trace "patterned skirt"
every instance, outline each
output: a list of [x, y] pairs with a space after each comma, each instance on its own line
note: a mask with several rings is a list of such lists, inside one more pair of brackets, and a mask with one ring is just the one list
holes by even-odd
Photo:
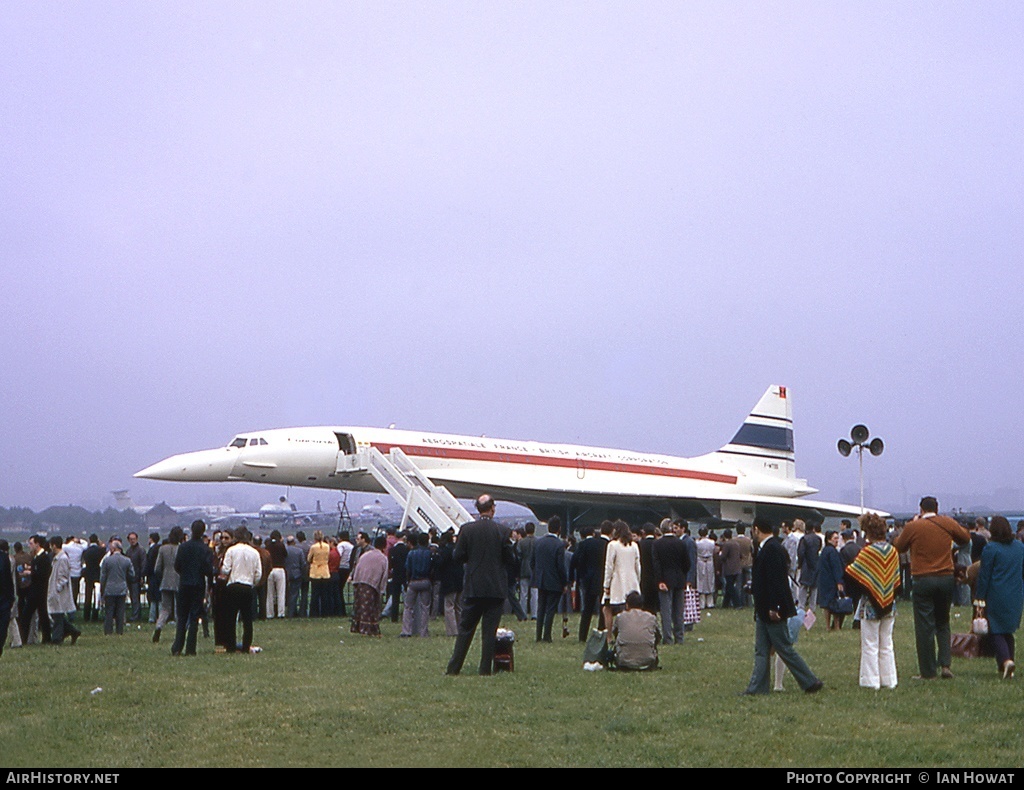
[[354, 585], [354, 612], [350, 632], [373, 636], [380, 636], [379, 626], [381, 607], [381, 597], [379, 592], [368, 584], [358, 583]]

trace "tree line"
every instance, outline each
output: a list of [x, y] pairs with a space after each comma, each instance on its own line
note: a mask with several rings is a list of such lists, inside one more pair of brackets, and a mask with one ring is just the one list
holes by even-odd
[[118, 528], [122, 527], [141, 528], [144, 524], [142, 516], [130, 509], [120, 511], [110, 507], [103, 511], [90, 511], [80, 506], [72, 505], [51, 506], [37, 513], [30, 508], [22, 507], [7, 508], [0, 506], [0, 527], [22, 527], [30, 531], [58, 529], [62, 533], [72, 532], [76, 533], [89, 532], [105, 528]]

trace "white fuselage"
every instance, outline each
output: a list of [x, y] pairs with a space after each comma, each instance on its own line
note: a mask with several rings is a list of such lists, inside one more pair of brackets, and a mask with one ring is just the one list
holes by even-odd
[[374, 428], [340, 426], [266, 430], [239, 435], [246, 444], [174, 456], [137, 473], [139, 477], [192, 481], [243, 481], [384, 493], [381, 487], [368, 472], [344, 472], [344, 457], [371, 444], [386, 454], [393, 446], [403, 449], [434, 483], [447, 486], [456, 496], [475, 496], [482, 491], [500, 492], [523, 491], [559, 502], [567, 495], [597, 495], [683, 499], [742, 499], [748, 496], [795, 497], [813, 493], [803, 480], [788, 479], [742, 471], [716, 453], [692, 459], [606, 448]]
[[562, 506], [590, 508], [591, 517], [598, 512], [688, 513], [732, 520], [749, 520], [761, 509], [781, 517], [797, 512], [850, 516], [861, 511], [848, 505], [797, 500], [817, 491], [796, 476], [792, 423], [792, 399], [786, 386], [772, 385], [766, 390], [731, 440], [717, 451], [689, 458], [607, 448], [401, 430], [344, 426], [278, 429], [240, 434], [227, 447], [174, 456], [138, 472], [136, 477], [184, 481], [241, 481], [381, 493], [386, 493], [369, 469], [356, 461], [372, 446], [384, 454], [398, 447], [431, 482], [446, 487], [455, 497], [474, 498], [482, 493], [526, 505], [539, 512]]

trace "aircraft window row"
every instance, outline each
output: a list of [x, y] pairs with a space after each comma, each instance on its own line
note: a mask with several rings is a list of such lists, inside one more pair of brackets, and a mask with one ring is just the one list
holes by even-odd
[[256, 438], [247, 439], [244, 437], [237, 437], [230, 443], [229, 447], [234, 447], [241, 448], [247, 446], [264, 446], [268, 444], [266, 440], [260, 437]]

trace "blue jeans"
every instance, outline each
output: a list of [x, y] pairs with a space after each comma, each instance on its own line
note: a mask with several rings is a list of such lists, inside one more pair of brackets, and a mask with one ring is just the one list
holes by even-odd
[[746, 692], [753, 694], [770, 694], [770, 650], [773, 649], [782, 659], [802, 689], [805, 690], [816, 682], [817, 678], [794, 648], [790, 635], [788, 622], [785, 618], [778, 623], [768, 623], [755, 616], [755, 655], [753, 672]]

